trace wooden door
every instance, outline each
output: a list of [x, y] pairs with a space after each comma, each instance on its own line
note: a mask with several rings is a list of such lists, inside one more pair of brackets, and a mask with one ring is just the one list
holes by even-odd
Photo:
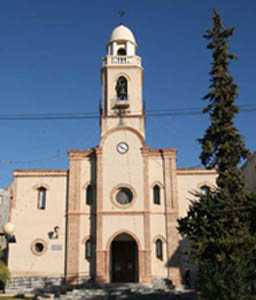
[[112, 278], [112, 282], [138, 282], [138, 252], [137, 245], [135, 241], [113, 241], [111, 247], [111, 263], [112, 267], [111, 270]]

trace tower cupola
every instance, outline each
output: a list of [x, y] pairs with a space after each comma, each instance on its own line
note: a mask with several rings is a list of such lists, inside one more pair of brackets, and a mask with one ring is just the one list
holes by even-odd
[[108, 45], [108, 55], [115, 56], [131, 56], [136, 55], [136, 50], [137, 44], [134, 35], [130, 29], [123, 25], [119, 25], [112, 31]]

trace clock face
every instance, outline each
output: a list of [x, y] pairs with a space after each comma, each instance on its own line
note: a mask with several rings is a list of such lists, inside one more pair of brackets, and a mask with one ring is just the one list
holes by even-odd
[[117, 146], [117, 151], [121, 154], [126, 154], [124, 153], [128, 152], [129, 148], [128, 144], [124, 142], [120, 142]]

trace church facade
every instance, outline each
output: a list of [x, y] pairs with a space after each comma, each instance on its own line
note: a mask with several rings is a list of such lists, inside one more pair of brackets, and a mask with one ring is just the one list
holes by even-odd
[[191, 191], [214, 187], [216, 171], [191, 168], [182, 169], [176, 167], [176, 148], [151, 149], [145, 142], [145, 130], [143, 102], [143, 70], [141, 58], [136, 53], [137, 45], [134, 35], [127, 27], [120, 25], [114, 29], [107, 46], [107, 53], [104, 58], [101, 71], [102, 87], [102, 108], [100, 112], [100, 122], [101, 132], [99, 146], [86, 150], [70, 150], [68, 154], [69, 164], [68, 170], [39, 169], [29, 169], [15, 170], [10, 188], [12, 194], [10, 220], [15, 227], [16, 243], [9, 244], [8, 264], [14, 281], [19, 278], [30, 280], [38, 278], [64, 279], [70, 282], [80, 282], [90, 279], [99, 282], [134, 282], [149, 283], [156, 278], [169, 278], [175, 285], [180, 285], [184, 267], [180, 253], [181, 238], [177, 230], [177, 218], [185, 215], [191, 198]]

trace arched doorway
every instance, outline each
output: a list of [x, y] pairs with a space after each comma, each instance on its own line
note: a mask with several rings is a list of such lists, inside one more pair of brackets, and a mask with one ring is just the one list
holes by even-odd
[[138, 282], [139, 275], [138, 264], [138, 246], [136, 242], [132, 236], [126, 233], [122, 233], [115, 237], [111, 244], [110, 251], [110, 278], [111, 282]]

